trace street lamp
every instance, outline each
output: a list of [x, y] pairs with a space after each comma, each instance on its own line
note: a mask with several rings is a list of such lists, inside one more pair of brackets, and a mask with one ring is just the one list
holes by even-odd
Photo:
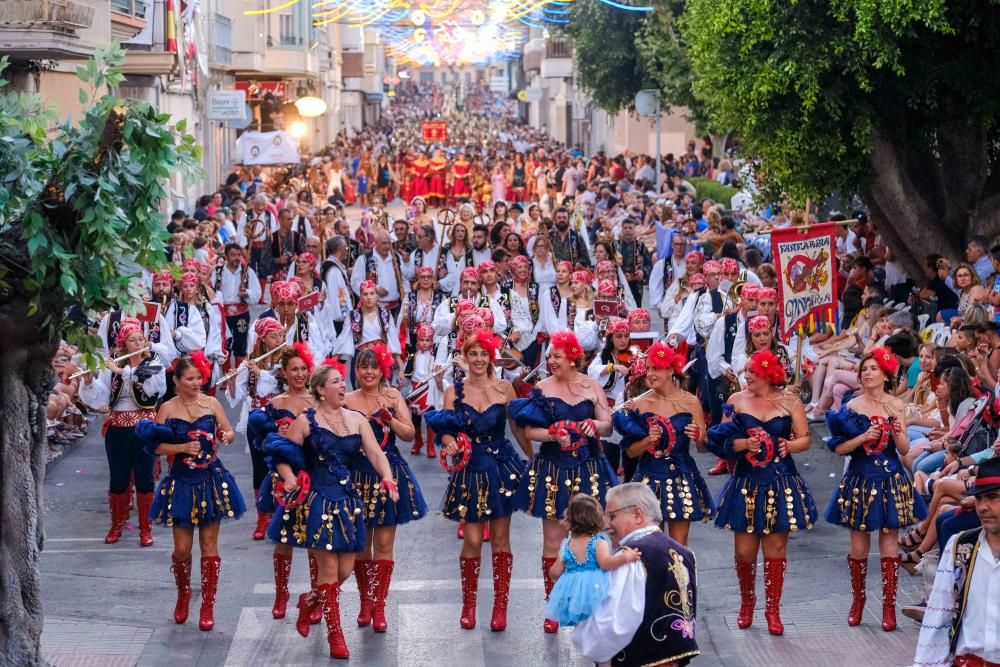
[[296, 100], [294, 104], [300, 115], [304, 117], [317, 117], [323, 115], [327, 110], [327, 105], [325, 101], [319, 97], [307, 96]]
[[288, 128], [288, 131], [291, 136], [296, 139], [300, 139], [305, 136], [307, 129], [305, 123], [300, 120], [291, 122]]

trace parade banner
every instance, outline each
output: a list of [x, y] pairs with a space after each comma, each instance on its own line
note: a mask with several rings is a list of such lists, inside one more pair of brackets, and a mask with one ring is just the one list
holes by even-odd
[[836, 322], [838, 299], [835, 276], [835, 223], [821, 223], [804, 228], [774, 229], [771, 233], [772, 255], [778, 277], [778, 308], [782, 338], [787, 341], [794, 332], [811, 333], [826, 324]]
[[291, 135], [284, 131], [260, 132], [251, 132], [247, 131], [240, 135], [236, 142], [237, 150], [242, 165], [269, 165], [296, 164], [300, 162], [298, 143]]
[[447, 135], [447, 121], [424, 121], [422, 124], [422, 131], [423, 141], [427, 143], [436, 143], [445, 142]]

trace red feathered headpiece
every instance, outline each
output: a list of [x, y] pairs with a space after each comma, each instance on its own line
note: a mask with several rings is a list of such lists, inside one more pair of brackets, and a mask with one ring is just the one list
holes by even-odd
[[314, 359], [308, 345], [302, 342], [293, 343], [293, 348], [296, 352], [297, 356], [306, 364], [307, 370], [311, 373], [314, 368]]
[[662, 341], [658, 341], [650, 346], [646, 358], [647, 365], [658, 369], [671, 369], [676, 374], [680, 374], [683, 370], [686, 359], [682, 355], [675, 352], [675, 350]]
[[898, 359], [892, 351], [888, 348], [883, 346], [875, 348], [871, 352], [872, 357], [882, 372], [889, 378], [895, 380], [899, 365]]
[[392, 368], [394, 362], [392, 354], [384, 344], [378, 344], [373, 349], [380, 368], [387, 381], [391, 378]]
[[328, 358], [323, 361], [322, 365], [330, 367], [339, 372], [343, 377], [347, 378], [347, 371], [346, 367], [339, 359], [335, 358]]
[[199, 371], [201, 375], [203, 385], [210, 381], [212, 374], [212, 368], [203, 351], [196, 351], [190, 355], [192, 362]]
[[[496, 356], [496, 352], [498, 348], [498, 342], [497, 337], [493, 334], [491, 330], [484, 328], [480, 328], [473, 334], [470, 333], [471, 339], [468, 337], [465, 339], [470, 341], [467, 345], [480, 345], [492, 361]], [[463, 344], [463, 351], [466, 347], [466, 344]]]
[[575, 362], [582, 358], [584, 353], [583, 349], [574, 333], [570, 331], [561, 331], [553, 333], [550, 337], [550, 344], [553, 349], [559, 349], [563, 351], [566, 356], [570, 361]]
[[786, 370], [779, 357], [769, 350], [761, 350], [752, 355], [747, 365], [748, 370], [773, 385], [784, 385], [786, 382]]

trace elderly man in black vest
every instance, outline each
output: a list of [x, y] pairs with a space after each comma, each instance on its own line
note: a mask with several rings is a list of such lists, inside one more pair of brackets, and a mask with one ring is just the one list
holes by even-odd
[[692, 552], [669, 537], [660, 528], [662, 517], [658, 500], [647, 484], [625, 483], [609, 490], [606, 499], [606, 530], [619, 547], [627, 546], [639, 550], [641, 560], [610, 572], [609, 597], [592, 616], [574, 628], [572, 639], [578, 651], [599, 663], [610, 661], [616, 667], [682, 667], [700, 653], [695, 637], [695, 624], [697, 587], [695, 558]]

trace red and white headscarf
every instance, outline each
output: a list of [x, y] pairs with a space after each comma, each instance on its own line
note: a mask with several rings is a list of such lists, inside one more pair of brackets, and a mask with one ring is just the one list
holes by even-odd
[[155, 285], [155, 283], [167, 283], [172, 285], [174, 280], [173, 275], [171, 271], [167, 269], [168, 270], [164, 270], [156, 272], [152, 275], [152, 281]]
[[648, 324], [650, 323], [651, 319], [649, 311], [644, 308], [636, 308], [628, 313], [628, 320], [630, 327], [634, 329], [637, 328], [636, 322], [640, 321], [644, 321]]
[[475, 314], [479, 316], [487, 327], [491, 329], [495, 323], [495, 317], [493, 312], [490, 308], [480, 307], [475, 310]]
[[377, 285], [375, 281], [369, 280], [364, 280], [360, 285], [359, 292], [363, 294], [367, 290], [377, 290]]
[[769, 300], [773, 301], [777, 299], [777, 291], [773, 288], [765, 287], [761, 287], [758, 291], [757, 297], [758, 301], [765, 300]]
[[421, 266], [416, 269], [415, 274], [417, 278], [430, 277], [434, 278], [434, 271], [432, 267], [428, 266]]
[[606, 331], [608, 335], [621, 334], [630, 334], [630, 325], [628, 320], [621, 318], [613, 317], [609, 319]]
[[693, 289], [697, 286], [703, 286], [705, 282], [705, 278], [704, 274], [700, 273], [696, 273], [691, 275], [689, 279], [689, 284]]
[[758, 299], [760, 287], [755, 282], [748, 282], [743, 285], [740, 291], [741, 298], [754, 300]]
[[596, 269], [597, 273], [601, 273], [609, 271], [614, 271], [616, 267], [614, 263], [610, 260], [603, 260], [597, 263]]
[[479, 274], [480, 273], [487, 270], [497, 270], [497, 265], [494, 261], [490, 259], [486, 259], [481, 262], [478, 267]]
[[703, 264], [705, 260], [704, 254], [700, 251], [690, 251], [686, 257], [686, 259], [697, 261], [698, 264]]
[[181, 286], [190, 286], [192, 285], [197, 286], [199, 283], [199, 277], [197, 273], [189, 272], [185, 272], [181, 280]]
[[317, 260], [316, 256], [309, 252], [304, 252], [298, 255], [298, 261], [303, 262], [307, 264], [312, 267], [315, 267], [317, 264]]
[[720, 264], [722, 273], [727, 274], [739, 273], [739, 264], [736, 259], [729, 257], [721, 258]]
[[476, 310], [476, 306], [474, 302], [470, 300], [463, 299], [458, 302], [455, 307], [455, 314], [458, 315], [466, 314], [474, 312]]
[[515, 268], [520, 267], [530, 267], [530, 260], [526, 256], [522, 255], [515, 255], [510, 261], [511, 266]]
[[771, 323], [768, 317], [761, 315], [750, 318], [747, 324], [749, 333], [753, 333], [759, 331], [766, 331], [771, 329]]
[[606, 279], [599, 281], [597, 291], [599, 295], [606, 296], [614, 296], [617, 291], [617, 286], [615, 282], [611, 280]]
[[142, 333], [143, 331], [141, 322], [137, 318], [131, 317], [126, 317], [121, 320], [116, 340], [117, 346], [120, 348], [124, 347], [125, 343], [129, 336], [135, 333]]
[[298, 284], [292, 281], [273, 281], [270, 288], [272, 305], [273, 304], [283, 300], [298, 300], [300, 293], [300, 288]]
[[708, 260], [703, 264], [702, 268], [703, 274], [716, 273], [721, 273], [723, 269], [719, 261], [713, 260]]
[[255, 334], [258, 339], [262, 338], [272, 332], [281, 331], [282, 327], [280, 323], [277, 319], [270, 317], [264, 317], [257, 320], [254, 325], [254, 330]]
[[480, 279], [479, 270], [474, 267], [467, 267], [462, 270], [460, 277], [460, 281], [469, 280], [474, 280], [478, 282]]
[[559, 269], [563, 269], [567, 271], [572, 272], [574, 267], [572, 263], [566, 260], [558, 261], [555, 268]]
[[589, 285], [593, 280], [590, 272], [584, 269], [582, 269], [573, 272], [570, 280], [584, 283]]
[[425, 322], [418, 325], [416, 329], [416, 338], [434, 338], [434, 330], [432, 326]]

